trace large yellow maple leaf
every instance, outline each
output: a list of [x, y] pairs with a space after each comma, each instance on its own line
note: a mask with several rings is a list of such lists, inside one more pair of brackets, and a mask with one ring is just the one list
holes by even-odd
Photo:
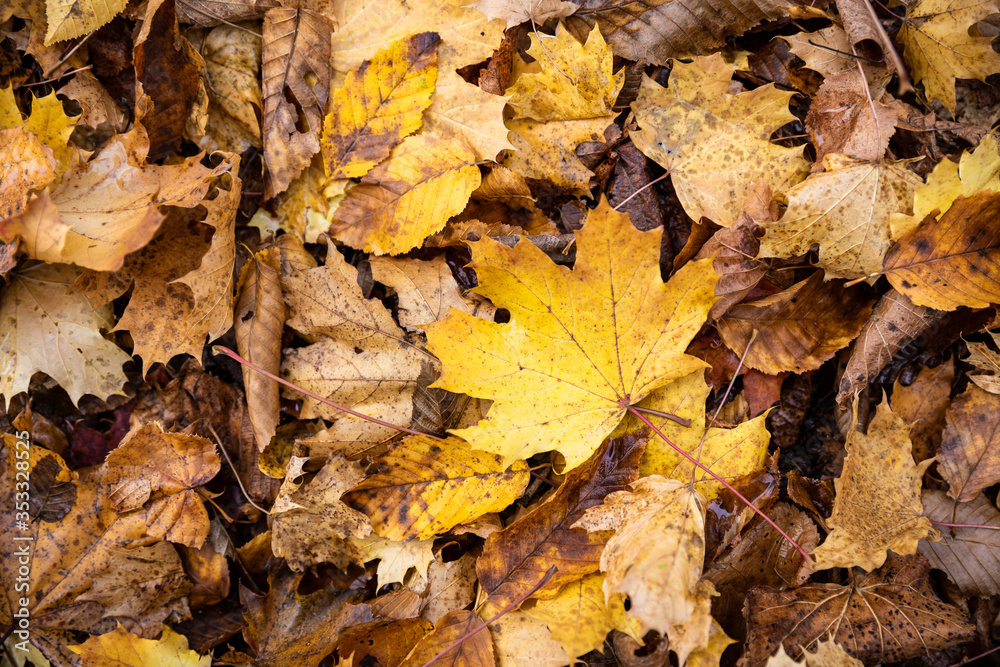
[[698, 58], [692, 64], [674, 63], [667, 90], [644, 76], [638, 99], [631, 105], [642, 131], [630, 133], [637, 148], [670, 172], [673, 185], [685, 211], [695, 220], [705, 217], [727, 227], [737, 218], [754, 182], [764, 180], [777, 192], [783, 192], [806, 176], [810, 164], [802, 157], [802, 147], [787, 148], [769, 142], [772, 132], [795, 118], [786, 107], [793, 93], [778, 91], [772, 84], [735, 95], [728, 94], [734, 67], [724, 62], [721, 54]]
[[617, 213], [603, 200], [577, 235], [577, 259], [574, 270], [554, 264], [543, 252], [523, 239], [513, 250], [487, 238], [472, 245], [473, 261], [480, 283], [476, 291], [511, 313], [508, 325], [491, 322], [454, 311], [448, 318], [427, 327], [429, 348], [443, 363], [443, 374], [434, 386], [495, 401], [486, 420], [454, 432], [478, 449], [502, 454], [508, 462], [553, 449], [565, 455], [567, 471], [584, 462], [619, 423], [629, 407], [663, 385], [705, 367], [705, 363], [683, 352], [702, 325], [714, 300], [715, 275], [708, 260], [689, 263], [664, 284], [659, 269], [660, 231], [640, 232], [630, 224], [627, 214]]

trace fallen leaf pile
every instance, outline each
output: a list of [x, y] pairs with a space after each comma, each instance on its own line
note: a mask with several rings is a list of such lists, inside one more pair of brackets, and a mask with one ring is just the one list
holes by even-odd
[[549, 667], [953, 666], [988, 653], [1000, 635], [1000, 67], [999, 0], [879, 2], [520, 0], [13, 0], [0, 6], [0, 569], [0, 666]]

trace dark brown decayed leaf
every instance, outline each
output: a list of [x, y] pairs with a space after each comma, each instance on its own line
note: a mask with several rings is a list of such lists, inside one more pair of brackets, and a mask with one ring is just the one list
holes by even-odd
[[53, 523], [59, 521], [70, 511], [76, 500], [77, 493], [76, 486], [70, 481], [58, 481], [57, 477], [60, 471], [60, 467], [53, 457], [43, 457], [35, 466], [31, 473], [29, 484], [29, 515], [33, 518], [38, 518], [45, 523]]
[[946, 414], [946, 425], [938, 455], [938, 469], [950, 486], [947, 495], [961, 502], [968, 502], [977, 497], [982, 489], [1000, 481], [1000, 396], [985, 391], [974, 385], [970, 385], [963, 394], [954, 399]]
[[[438, 620], [432, 632], [420, 640], [399, 667], [419, 667], [437, 656], [435, 664], [444, 667], [493, 667], [495, 663], [493, 645], [489, 631], [484, 624], [472, 611], [459, 611], [450, 612]], [[444, 651], [463, 636], [479, 628], [479, 631], [466, 639], [458, 646], [438, 657]]]
[[649, 173], [649, 166], [644, 156], [632, 142], [628, 141], [619, 145], [615, 150], [619, 158], [615, 165], [615, 171], [609, 182], [607, 193], [611, 206], [628, 214], [633, 225], [644, 232], [663, 225], [664, 218], [655, 190], [651, 187], [646, 187], [652, 179]]
[[168, 156], [179, 148], [185, 123], [190, 115], [198, 93], [200, 68], [204, 67], [204, 62], [187, 40], [179, 33], [174, 0], [158, 0], [148, 4], [142, 26], [135, 43], [134, 60], [137, 81], [142, 84], [142, 90], [153, 100], [154, 110], [142, 119], [150, 140], [149, 159], [157, 159]]
[[[279, 279], [280, 263], [280, 251], [275, 247], [259, 252], [246, 263], [241, 271], [237, 288], [238, 294], [234, 322], [238, 352], [251, 362], [276, 375], [280, 371], [281, 338], [286, 312]], [[280, 402], [278, 383], [244, 366], [242, 370], [250, 418], [258, 450], [263, 452], [273, 436], [279, 420]]]
[[585, 530], [569, 528], [590, 508], [601, 504], [608, 494], [626, 489], [627, 485], [638, 478], [638, 463], [646, 444], [645, 437], [625, 436], [607, 441], [587, 462], [570, 472], [563, 484], [552, 497], [501, 531], [489, 536], [476, 568], [482, 590], [489, 596], [489, 602], [498, 611], [510, 605], [542, 580], [548, 567], [555, 564], [559, 569], [534, 597], [555, 593], [562, 585], [598, 571], [601, 554], [610, 535], [606, 532], [589, 533]]
[[262, 70], [264, 101], [263, 117], [265, 160], [268, 170], [265, 180], [266, 197], [270, 198], [284, 191], [310, 162], [313, 155], [320, 150], [318, 138], [329, 92], [330, 76], [330, 37], [332, 26], [329, 19], [311, 10], [280, 7], [269, 10], [264, 19]]
[[724, 342], [740, 356], [745, 351], [755, 328], [759, 334], [746, 357], [745, 365], [770, 374], [791, 371], [798, 373], [816, 369], [857, 336], [870, 312], [872, 300], [866, 293], [858, 289], [845, 287], [842, 281], [823, 282], [822, 274], [818, 272], [808, 279], [770, 297], [732, 307], [717, 323]]
[[1000, 299], [1000, 194], [987, 190], [971, 197], [957, 197], [951, 207], [937, 221], [932, 213], [916, 228], [902, 237], [885, 257], [885, 273], [892, 286], [907, 295], [915, 304], [950, 311], [962, 306], [983, 308]]
[[284, 568], [269, 576], [269, 589], [266, 595], [259, 596], [240, 585], [240, 597], [245, 609], [244, 615], [246, 622], [243, 632], [245, 639], [256, 654], [255, 666], [262, 667], [315, 667], [333, 649], [343, 628], [371, 621], [372, 615], [369, 605], [355, 605], [347, 602], [353, 593], [322, 589], [304, 597], [297, 592], [302, 576]]
[[565, 20], [566, 25], [577, 38], [583, 41], [596, 23], [617, 56], [665, 66], [668, 58], [691, 54], [703, 54], [724, 43], [727, 37], [739, 35], [764, 20], [778, 18], [785, 15], [781, 4], [770, 0], [738, 0], [734, 2], [715, 0], [584, 0], [575, 14]]
[[942, 527], [940, 541], [922, 540], [919, 545], [919, 553], [927, 558], [933, 568], [943, 570], [963, 593], [987, 597], [1000, 593], [1000, 529], [1000, 511], [982, 494], [977, 495], [969, 502], [957, 503], [941, 491], [928, 489], [923, 492], [922, 498], [925, 515], [934, 521], [991, 527], [995, 528], [953, 528]]
[[859, 160], [877, 161], [883, 158], [890, 139], [895, 131], [895, 124], [903, 108], [898, 102], [892, 105], [877, 101], [869, 102], [868, 85], [859, 72], [854, 70], [835, 74], [827, 78], [813, 98], [805, 123], [807, 129], [817, 150], [817, 161], [822, 161], [823, 156], [829, 153], [840, 153]]
[[865, 576], [853, 585], [811, 584], [797, 589], [784, 591], [761, 587], [752, 590], [746, 600], [748, 636], [747, 652], [739, 663], [741, 667], [761, 667], [781, 644], [793, 659], [799, 659], [803, 648], [813, 650], [816, 643], [827, 640], [829, 635], [849, 653], [867, 664], [888, 663], [915, 657], [972, 639], [974, 628], [960, 609], [941, 602], [930, 587], [928, 579], [929, 565], [922, 556], [903, 557], [892, 554], [884, 567]]

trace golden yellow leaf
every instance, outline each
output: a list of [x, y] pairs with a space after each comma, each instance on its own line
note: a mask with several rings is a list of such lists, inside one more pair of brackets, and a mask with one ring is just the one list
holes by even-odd
[[774, 192], [784, 192], [805, 177], [810, 165], [802, 156], [802, 147], [786, 148], [770, 143], [769, 136], [781, 126], [796, 119], [786, 108], [793, 93], [777, 91], [772, 84], [735, 95], [728, 92], [734, 67], [726, 64], [720, 54], [698, 58], [691, 64], [675, 63], [670, 75], [669, 88], [664, 89], [646, 76], [643, 80], [638, 99], [631, 105], [642, 131], [631, 133], [635, 145], [646, 155], [668, 170], [678, 196], [686, 212], [697, 222], [703, 217], [727, 227], [737, 218], [754, 182], [766, 181]]
[[45, 38], [45, 45], [49, 46], [56, 42], [72, 39], [91, 33], [110, 21], [125, 8], [128, 0], [46, 0], [46, 15], [48, 28]]
[[595, 573], [564, 586], [555, 598], [538, 601], [526, 611], [528, 615], [545, 622], [551, 632], [551, 637], [560, 643], [571, 661], [593, 650], [601, 650], [608, 632], [620, 626], [625, 616], [622, 595], [613, 596], [611, 604], [606, 603], [603, 588], [605, 574]]
[[509, 120], [507, 126], [511, 132], [511, 141], [515, 150], [504, 160], [504, 166], [525, 178], [547, 180], [577, 196], [587, 196], [590, 192], [590, 181], [594, 173], [582, 164], [576, 154], [576, 148], [583, 142], [603, 142], [605, 129], [613, 122], [613, 114], [599, 118], [542, 122], [531, 120]]
[[158, 640], [144, 639], [128, 632], [119, 625], [114, 631], [103, 635], [91, 637], [81, 645], [68, 647], [82, 657], [83, 664], [94, 667], [144, 667], [150, 665], [156, 665], [160, 667], [210, 667], [212, 659], [211, 655], [201, 656], [188, 648], [188, 639], [183, 635], [175, 633], [168, 627], [164, 628], [162, 637]]
[[453, 308], [481, 318], [492, 319], [496, 309], [486, 300], [473, 293], [463, 294], [443, 255], [428, 261], [404, 258], [371, 258], [370, 263], [373, 277], [376, 281], [392, 288], [399, 300], [398, 317], [400, 325], [418, 330], [423, 326], [445, 318]]
[[376, 254], [401, 254], [419, 246], [426, 237], [442, 229], [449, 218], [463, 210], [471, 194], [480, 184], [481, 178], [472, 153], [461, 141], [426, 132], [406, 139], [392, 151], [389, 158], [366, 175], [359, 185], [350, 190], [333, 215], [329, 234], [352, 247]]
[[294, 235], [301, 241], [317, 244], [321, 235], [326, 233], [330, 226], [333, 215], [352, 183], [349, 179], [331, 179], [326, 176], [321, 155], [317, 154], [306, 168], [288, 186], [279, 199], [273, 217], [266, 207], [261, 207], [254, 215], [249, 224], [260, 229], [263, 235], [274, 234], [280, 229]]
[[959, 196], [939, 220], [930, 215], [914, 229], [903, 236], [885, 257], [884, 272], [892, 286], [911, 299], [914, 304], [944, 311], [951, 311], [960, 307], [985, 308], [995, 301], [1000, 282], [1000, 192], [985, 190], [969, 198]]
[[[655, 391], [637, 406], [662, 412], [690, 420], [690, 426], [683, 426], [670, 419], [652, 414], [643, 415], [676, 445], [689, 454], [699, 459], [702, 464], [730, 483], [735, 480], [765, 467], [770, 436], [765, 424], [765, 414], [728, 429], [715, 427], [707, 429], [705, 405], [711, 389], [704, 380], [704, 372], [700, 370]], [[691, 482], [693, 465], [655, 434], [650, 440], [640, 462], [640, 476], [659, 475], [684, 482]], [[694, 475], [698, 491], [708, 500], [715, 498], [725, 487], [699, 468]], [[642, 428], [645, 424], [630, 414], [622, 426], [630, 431]]]
[[780, 221], [761, 223], [767, 233], [761, 241], [759, 257], [792, 257], [808, 253], [811, 245], [819, 244], [818, 265], [825, 270], [826, 278], [854, 279], [878, 274], [890, 245], [890, 216], [894, 213], [906, 214], [910, 211], [914, 190], [922, 184], [920, 178], [906, 167], [906, 162], [887, 161], [869, 162], [856, 160], [840, 154], [827, 154], [823, 159], [824, 172], [813, 174], [786, 192], [790, 204]]
[[5, 130], [17, 127], [23, 125], [24, 121], [14, 95], [12, 86], [9, 83], [7, 87], [0, 87], [0, 130]]
[[516, 110], [518, 119], [528, 118], [544, 122], [559, 120], [576, 120], [608, 116], [612, 111], [612, 107], [625, 81], [623, 74], [613, 75], [613, 56], [596, 25], [589, 35], [585, 45], [579, 43], [560, 22], [554, 38], [546, 36], [546, 43], [543, 50], [540, 33], [533, 33], [531, 46], [527, 52], [541, 65], [540, 73], [522, 73], [507, 91], [512, 96], [507, 103]]
[[506, 470], [499, 455], [474, 450], [466, 443], [456, 438], [437, 440], [422, 436], [410, 436], [376, 460], [380, 471], [345, 494], [342, 499], [347, 505], [368, 515], [377, 534], [392, 540], [427, 539], [449, 530], [459, 524], [470, 522], [485, 514], [504, 510], [522, 495], [529, 480], [527, 465], [519, 460]]
[[924, 515], [920, 495], [923, 474], [933, 459], [914, 465], [907, 426], [890, 409], [886, 400], [879, 405], [866, 434], [852, 429], [846, 444], [847, 455], [841, 475], [835, 480], [836, 496], [833, 512], [826, 524], [832, 529], [825, 542], [814, 550], [815, 570], [859, 566], [868, 571], [881, 567], [887, 556], [888, 548], [901, 555], [916, 554], [918, 541], [938, 534]]
[[692, 649], [707, 645], [711, 626], [710, 599], [714, 587], [701, 579], [705, 553], [704, 528], [706, 506], [703, 498], [687, 484], [654, 475], [632, 482], [630, 491], [621, 491], [608, 495], [602, 505], [590, 509], [573, 525], [589, 530], [616, 530], [601, 556], [601, 570], [607, 574], [603, 587], [606, 601], [617, 591], [628, 595], [631, 603], [629, 613], [637, 618], [646, 630], [656, 630], [668, 636], [682, 666]]
[[44, 145], [37, 137], [20, 127], [14, 127], [0, 130], [0, 237], [8, 241], [19, 235], [27, 239], [26, 248], [35, 248], [40, 243], [44, 247], [51, 243], [61, 244], [61, 239], [39, 239], [27, 232], [36, 226], [33, 222], [18, 218], [25, 212], [31, 192], [42, 188], [55, 178], [58, 164], [51, 149]]
[[[276, 248], [269, 248], [259, 252], [250, 259], [241, 270], [237, 288], [238, 297], [234, 320], [237, 349], [244, 358], [274, 374], [280, 371], [281, 339], [286, 313], [279, 280], [280, 264], [280, 251]], [[263, 452], [274, 435], [280, 416], [279, 384], [244, 365], [242, 372], [249, 415], [258, 449]]]
[[1000, 192], [1000, 151], [995, 133], [983, 137], [973, 152], [964, 151], [958, 163], [942, 158], [927, 178], [926, 184], [915, 191], [912, 215], [897, 212], [891, 216], [892, 237], [895, 241], [914, 229], [929, 215], [936, 210], [938, 218], [949, 209], [957, 197], [962, 196], [967, 198], [984, 191]]
[[64, 174], [70, 165], [74, 149], [69, 146], [69, 139], [80, 116], [69, 117], [64, 111], [62, 102], [58, 99], [54, 91], [45, 97], [33, 97], [30, 116], [24, 126], [25, 130], [36, 135], [40, 141], [52, 149], [54, 156], [58, 162], [57, 175]]
[[712, 618], [708, 642], [705, 646], [696, 648], [689, 655], [685, 667], [719, 667], [722, 655], [727, 647], [737, 641], [728, 636], [716, 619]]
[[513, 250], [487, 238], [472, 245], [473, 263], [480, 281], [476, 291], [511, 313], [510, 324], [496, 324], [458, 312], [428, 327], [428, 349], [442, 361], [444, 371], [434, 387], [495, 400], [488, 417], [476, 426], [454, 432], [477, 448], [501, 454], [508, 462], [554, 448], [565, 456], [567, 471], [585, 461], [620, 422], [628, 405], [639, 402], [657, 388], [705, 366], [703, 362], [683, 352], [704, 321], [711, 306], [716, 277], [708, 260], [688, 263], [665, 285], [659, 273], [660, 231], [638, 232], [624, 214], [613, 211], [604, 199], [577, 234], [577, 260], [573, 270], [555, 264], [534, 245], [522, 239]]
[[956, 107], [955, 78], [986, 80], [987, 76], [1000, 72], [1000, 55], [992, 51], [990, 38], [978, 34], [974, 37], [970, 32], [977, 22], [1000, 10], [997, 0], [920, 0], [907, 10], [898, 38], [904, 47], [904, 57], [915, 80], [923, 83], [927, 97], [940, 100], [953, 115]]
[[330, 102], [331, 111], [326, 116], [321, 144], [326, 172], [333, 178], [356, 178], [364, 176], [376, 165], [389, 156], [390, 150], [404, 138], [418, 130], [422, 123], [422, 113], [429, 106], [437, 75], [437, 49], [441, 39], [436, 33], [424, 32], [397, 41], [348, 75], [343, 85], [335, 91]]
[[126, 380], [121, 366], [131, 357], [102, 335], [100, 331], [109, 329], [114, 321], [111, 306], [93, 307], [86, 297], [70, 288], [81, 272], [74, 267], [60, 264], [36, 264], [10, 275], [0, 300], [0, 321], [11, 323], [0, 343], [0, 365], [4, 370], [0, 383], [0, 393], [9, 401], [14, 395], [27, 390], [32, 374], [43, 371], [64, 388], [73, 402], [77, 403], [83, 394], [91, 394], [103, 399], [120, 392]]

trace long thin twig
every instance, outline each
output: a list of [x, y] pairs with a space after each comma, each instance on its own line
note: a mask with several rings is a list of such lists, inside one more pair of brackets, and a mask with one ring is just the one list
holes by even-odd
[[294, 384], [277, 376], [249, 361], [230, 349], [220, 346], [212, 346], [213, 354], [225, 354], [239, 363], [279, 383], [322, 403], [351, 415], [395, 430], [413, 435], [422, 436], [436, 440], [445, 440], [429, 433], [424, 433], [394, 424], [357, 412]]
[[460, 645], [469, 638], [479, 632], [504, 615], [515, 609], [528, 598], [543, 586], [557, 571], [557, 567], [553, 564], [546, 572], [542, 579], [527, 592], [501, 611], [496, 614], [480, 626], [462, 636], [442, 651], [423, 664], [421, 667], [428, 667], [449, 652]]

